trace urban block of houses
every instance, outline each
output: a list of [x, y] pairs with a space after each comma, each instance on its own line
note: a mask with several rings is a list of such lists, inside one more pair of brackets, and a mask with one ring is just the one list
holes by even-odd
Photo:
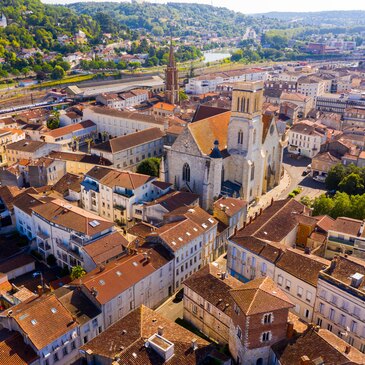
[[47, 132], [42, 135], [42, 139], [47, 143], [60, 144], [64, 150], [77, 149], [81, 145], [85, 144], [88, 139], [93, 139], [97, 134], [97, 130], [96, 126], [91, 120], [86, 120], [79, 123], [73, 124], [58, 128], [54, 130]]
[[113, 137], [121, 136], [140, 131], [146, 129], [155, 127], [163, 131], [168, 128], [167, 122], [162, 119], [155, 116], [138, 113], [139, 112], [121, 111], [106, 107], [95, 106], [86, 108], [83, 111], [83, 120], [92, 120], [97, 126], [99, 139], [102, 140], [102, 133], [104, 132]]
[[165, 194], [171, 189], [171, 185], [163, 183], [162, 190], [159, 186], [157, 179], [148, 175], [139, 174], [128, 171], [122, 171], [101, 167], [95, 167], [86, 173], [84, 179], [81, 184], [81, 205], [87, 210], [96, 213], [102, 217], [116, 221], [124, 225], [130, 224], [130, 222], [135, 219], [143, 220], [143, 212], [140, 206], [144, 203], [157, 198]]
[[148, 100], [149, 96], [149, 91], [144, 89], [134, 89], [127, 92], [123, 92], [118, 94], [116, 93], [102, 93], [96, 97], [96, 102], [108, 107], [111, 108], [120, 110], [124, 108], [132, 107], [141, 103]]
[[163, 154], [164, 136], [165, 134], [158, 128], [150, 128], [123, 136], [117, 137], [93, 146], [90, 151], [94, 155], [100, 156], [112, 162], [114, 167], [124, 169], [135, 170], [140, 162], [149, 157], [159, 157]]

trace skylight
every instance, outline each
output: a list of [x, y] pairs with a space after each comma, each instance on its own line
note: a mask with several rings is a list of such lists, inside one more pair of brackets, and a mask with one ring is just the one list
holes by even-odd
[[57, 313], [57, 309], [53, 307], [52, 306], [51, 311], [53, 314]]

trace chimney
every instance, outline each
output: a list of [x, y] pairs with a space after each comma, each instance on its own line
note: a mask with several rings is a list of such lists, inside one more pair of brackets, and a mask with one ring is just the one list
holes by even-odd
[[310, 247], [305, 247], [304, 253], [308, 255], [312, 254], [311, 253], [311, 251]]
[[105, 266], [104, 265], [100, 265], [99, 268], [99, 272], [103, 272], [105, 268]]
[[331, 261], [330, 265], [330, 269], [329, 267], [331, 273], [333, 272], [336, 267], [337, 261], [337, 256], [335, 256]]
[[223, 281], [226, 277], [226, 272], [222, 272], [221, 274], [221, 278]]
[[300, 365], [310, 365], [312, 363], [308, 356], [305, 356], [305, 355], [301, 357], [300, 360]]
[[164, 327], [160, 326], [158, 328], [158, 334], [159, 336], [163, 336], [164, 331]]
[[286, 335], [287, 339], [291, 339], [294, 335], [294, 323], [290, 321], [287, 324], [287, 330]]
[[345, 354], [349, 354], [351, 350], [351, 346], [350, 345], [346, 345], [345, 350]]
[[194, 351], [198, 348], [197, 343], [197, 339], [195, 338], [193, 338], [191, 342], [191, 346]]
[[138, 249], [139, 247], [139, 239], [136, 239], [135, 242], [135, 248]]
[[40, 285], [38, 285], [37, 288], [37, 292], [39, 297], [41, 297], [43, 294], [43, 287]]
[[274, 198], [272, 198], [270, 204], [270, 206], [272, 206], [274, 202]]

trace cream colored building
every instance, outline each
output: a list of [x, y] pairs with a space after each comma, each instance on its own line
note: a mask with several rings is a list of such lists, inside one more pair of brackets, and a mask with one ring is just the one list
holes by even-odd
[[314, 320], [317, 325], [332, 332], [365, 354], [365, 317], [364, 284], [365, 266], [364, 261], [355, 258], [342, 256], [336, 256], [332, 261], [329, 267], [320, 272], [318, 282], [318, 288], [315, 306], [315, 313]]
[[231, 318], [231, 313], [233, 309], [233, 301], [231, 297], [227, 295], [229, 290], [239, 288], [242, 284], [240, 281], [228, 275], [222, 270], [214, 264], [209, 264], [184, 281], [184, 320], [190, 323], [200, 331], [213, 340], [221, 344], [228, 344]]

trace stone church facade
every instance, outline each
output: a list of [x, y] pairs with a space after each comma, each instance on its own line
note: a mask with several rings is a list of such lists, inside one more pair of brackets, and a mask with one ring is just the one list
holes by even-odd
[[232, 110], [189, 124], [171, 147], [166, 147], [166, 153], [161, 166], [161, 178], [165, 181], [172, 183], [179, 189], [191, 191], [201, 196], [201, 204], [204, 209], [211, 208], [214, 200], [223, 195], [241, 197], [245, 200], [251, 202], [279, 183], [281, 172], [282, 154], [283, 146], [274, 121], [271, 117], [263, 116], [261, 111], [263, 99], [263, 82], [248, 82], [236, 84], [232, 94]]

